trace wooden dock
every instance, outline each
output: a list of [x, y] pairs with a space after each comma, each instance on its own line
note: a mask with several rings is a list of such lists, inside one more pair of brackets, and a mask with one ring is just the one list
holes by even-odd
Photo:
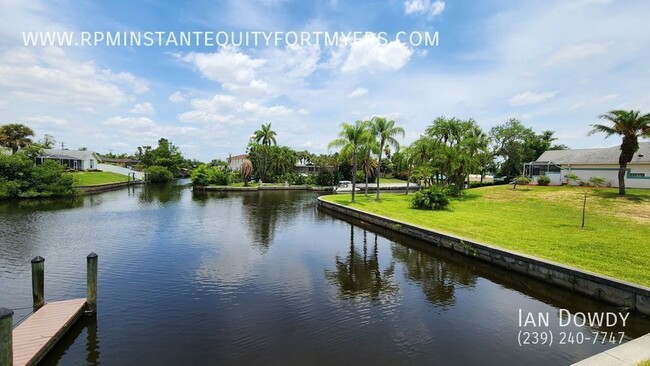
[[84, 313], [95, 313], [97, 306], [97, 271], [98, 255], [91, 252], [87, 257], [87, 269], [86, 298], [68, 300], [45, 303], [44, 298], [44, 259], [38, 255], [31, 261], [32, 271], [32, 289], [34, 314], [13, 329], [13, 319], [14, 311], [0, 306], [0, 366], [35, 365], [45, 356]]
[[48, 303], [41, 308], [13, 330], [13, 366], [33, 365], [37, 364], [76, 321], [84, 312], [86, 308], [86, 298], [67, 300]]

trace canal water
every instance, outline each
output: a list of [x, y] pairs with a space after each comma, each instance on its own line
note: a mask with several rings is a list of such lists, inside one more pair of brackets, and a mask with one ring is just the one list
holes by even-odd
[[[627, 341], [650, 332], [650, 323], [646, 317], [630, 314], [624, 327], [560, 326], [569, 319], [560, 315], [566, 312], [619, 312], [615, 308], [391, 233], [317, 210], [315, 192], [288, 192], [196, 193], [180, 185], [138, 187], [83, 197], [72, 201], [0, 203], [0, 306], [16, 309], [15, 322], [29, 313], [31, 304], [30, 259], [39, 255], [45, 258], [45, 290], [46, 302], [85, 296], [85, 256], [93, 251], [99, 254], [98, 313], [82, 319], [44, 361], [46, 365], [104, 364], [109, 365], [228, 365], [232, 364], [323, 365], [435, 365], [491, 365], [495, 364], [566, 365], [613, 347], [609, 339], [593, 341], [593, 332], [608, 332]], [[520, 314], [548, 315], [549, 325], [521, 327]], [[522, 344], [524, 336], [532, 343], [531, 332], [553, 336], [553, 344]]]

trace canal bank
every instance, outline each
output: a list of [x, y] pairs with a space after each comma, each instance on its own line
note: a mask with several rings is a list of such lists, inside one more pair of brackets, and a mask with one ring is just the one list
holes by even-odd
[[445, 248], [542, 281], [603, 301], [638, 312], [645, 315], [650, 315], [650, 288], [590, 272], [527, 255], [451, 235], [441, 233], [382, 216], [366, 212], [325, 201], [318, 197], [318, 203], [319, 207], [385, 228], [429, 243], [438, 247]]
[[202, 191], [208, 192], [211, 191], [222, 192], [226, 191], [235, 192], [263, 191], [308, 191], [329, 192], [333, 191], [333, 187], [325, 186], [255, 186], [245, 187], [223, 186], [208, 186], [204, 187], [194, 186], [192, 190], [201, 192]]

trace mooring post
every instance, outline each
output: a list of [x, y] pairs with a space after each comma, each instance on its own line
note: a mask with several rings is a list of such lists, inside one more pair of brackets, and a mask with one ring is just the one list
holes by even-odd
[[34, 311], [38, 310], [38, 309], [44, 305], [44, 258], [38, 256], [31, 260], [32, 278], [33, 303]]
[[98, 264], [98, 255], [92, 251], [87, 257], [87, 305], [86, 312], [92, 313], [96, 313], [97, 299], [97, 280], [98, 272], [97, 274]]
[[14, 312], [12, 310], [5, 308], [0, 308], [0, 366], [13, 366], [13, 353], [12, 336], [13, 316]]

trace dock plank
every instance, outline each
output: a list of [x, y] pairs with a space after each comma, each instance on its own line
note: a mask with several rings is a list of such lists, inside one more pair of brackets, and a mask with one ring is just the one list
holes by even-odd
[[86, 298], [52, 302], [46, 304], [13, 330], [13, 362], [14, 366], [32, 365], [37, 363], [84, 312], [86, 305]]

